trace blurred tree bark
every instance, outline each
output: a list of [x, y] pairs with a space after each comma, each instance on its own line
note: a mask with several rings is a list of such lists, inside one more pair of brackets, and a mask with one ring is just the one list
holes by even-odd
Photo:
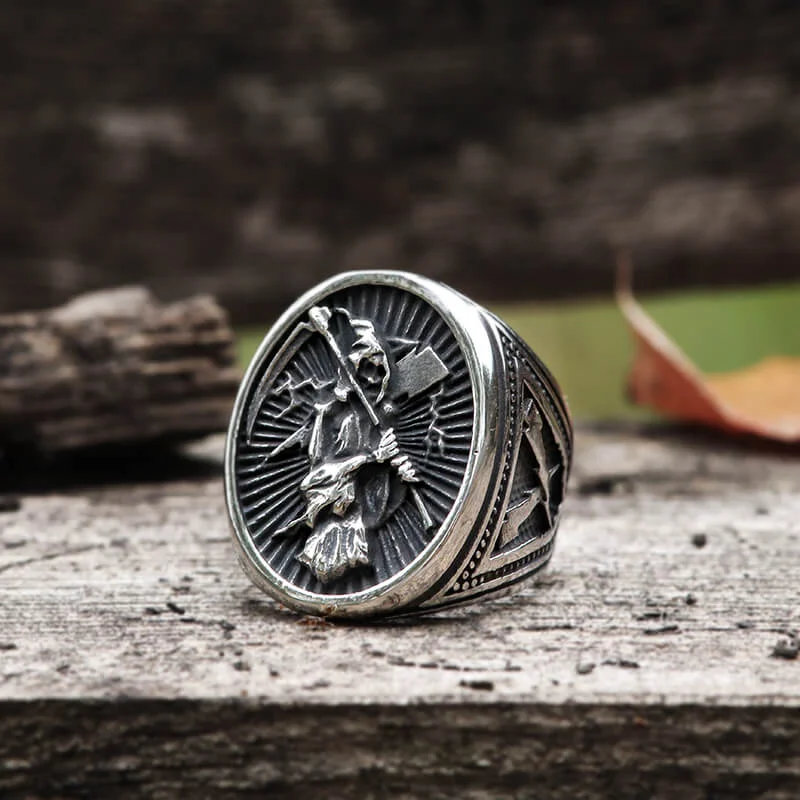
[[198, 296], [163, 306], [145, 289], [133, 287], [110, 291], [100, 291], [75, 298], [64, 306], [43, 312], [0, 315], [0, 451], [8, 462], [88, 449], [177, 443], [225, 430], [239, 377], [232, 332], [226, 314], [212, 297]]
[[638, 266], [637, 285], [645, 289], [800, 277], [800, 94], [800, 6], [775, 0], [689, 2], [472, 0], [413, 0], [389, 4], [365, 0], [143, 0], [6, 1], [0, 22], [0, 310], [52, 305], [81, 290], [128, 282], [146, 283], [168, 300], [196, 290], [214, 292], [240, 321], [261, 320], [322, 276], [347, 268], [408, 268], [432, 275], [484, 298], [542, 297], [608, 290], [613, 249], [629, 247]]

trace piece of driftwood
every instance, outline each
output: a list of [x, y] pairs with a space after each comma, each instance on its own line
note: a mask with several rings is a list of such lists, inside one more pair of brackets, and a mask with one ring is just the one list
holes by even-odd
[[547, 574], [516, 596], [423, 619], [346, 626], [299, 618], [258, 593], [240, 571], [228, 536], [219, 473], [220, 439], [205, 445], [211, 475], [196, 479], [197, 462], [178, 480], [21, 498], [21, 507], [0, 516], [0, 797], [229, 798], [555, 798], [796, 800], [800, 793], [800, 664], [792, 632], [800, 628], [800, 461], [788, 452], [760, 452], [700, 435], [582, 428], [576, 440], [577, 461], [554, 562]]
[[6, 0], [0, 26], [4, 76], [0, 84], [0, 308], [59, 303], [80, 289], [131, 282], [150, 284], [163, 298], [178, 298], [196, 290], [213, 292], [239, 321], [261, 322], [324, 275], [350, 268], [408, 268], [440, 278], [480, 297], [516, 299], [611, 290], [614, 248], [631, 249], [640, 289], [800, 277], [800, 97], [797, 93], [800, 5], [779, 0], [721, 3], [715, 0], [531, 2], [527, 0], [428, 0], [398, 3], [333, 0], [233, 0], [205, 3], [199, 14], [195, 0], [75, 0], [66, 14], [59, 3]]
[[52, 311], [0, 315], [0, 447], [14, 454], [32, 451], [43, 455], [104, 445], [126, 445], [190, 439], [225, 429], [238, 379], [233, 333], [223, 310], [212, 297], [202, 296], [163, 306], [146, 290], [138, 287], [86, 294]]

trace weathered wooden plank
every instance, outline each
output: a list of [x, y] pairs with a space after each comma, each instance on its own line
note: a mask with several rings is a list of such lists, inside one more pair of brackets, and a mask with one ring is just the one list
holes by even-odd
[[232, 331], [225, 312], [212, 297], [200, 296], [167, 305], [160, 304], [146, 289], [134, 287], [94, 293], [75, 298], [64, 306], [48, 311], [0, 315], [0, 444], [7, 451], [6, 462], [23, 453], [51, 454], [100, 446], [116, 446], [196, 438], [225, 429], [239, 377]]
[[241, 320], [259, 321], [325, 275], [347, 268], [408, 268], [435, 276], [481, 297], [540, 297], [610, 289], [613, 247], [629, 246], [636, 260], [640, 288], [797, 278], [800, 153], [797, 40], [800, 12], [796, 4], [770, 0], [743, 3], [679, 0], [663, 3], [522, 0], [380, 3], [357, 0], [234, 0], [204, 3], [202, 14], [193, 0], [74, 0], [67, 15], [58, 3], [8, 0], [0, 25], [4, 79], [0, 84], [0, 308], [59, 303], [78, 290], [128, 282], [146, 283], [167, 299], [210, 290]]
[[20, 509], [0, 515], [0, 793], [5, 796], [226, 797], [240, 791], [277, 797], [328, 796], [628, 798], [797, 797], [800, 786], [800, 660], [774, 647], [800, 625], [800, 461], [788, 451], [765, 452], [694, 434], [579, 429], [575, 474], [552, 569], [516, 596], [434, 617], [370, 625], [336, 625], [299, 618], [258, 594], [240, 571], [229, 542], [219, 477], [219, 438], [195, 450], [195, 458], [209, 458], [210, 477], [196, 479], [197, 463], [188, 463], [184, 479], [22, 496]]
[[0, 788], [5, 798], [144, 798], [162, 800], [179, 797], [207, 798], [266, 797], [271, 800], [421, 798], [604, 800], [693, 800], [759, 798], [766, 800], [796, 800], [800, 778], [797, 750], [800, 716], [796, 708], [613, 705], [602, 703], [559, 705], [518, 702], [502, 705], [473, 701], [443, 705], [272, 705], [259, 701], [129, 699], [116, 704], [55, 701], [5, 704], [0, 719]]

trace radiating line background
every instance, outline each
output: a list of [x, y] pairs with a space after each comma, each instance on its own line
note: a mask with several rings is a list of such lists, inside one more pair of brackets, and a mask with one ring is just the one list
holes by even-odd
[[[312, 416], [315, 387], [309, 383], [295, 393], [295, 403], [288, 403], [287, 394], [269, 394], [260, 408], [250, 445], [240, 431], [236, 461], [240, 502], [248, 531], [270, 566], [300, 589], [326, 594], [342, 594], [360, 591], [389, 578], [416, 558], [435, 534], [452, 506], [460, 487], [471, 448], [474, 417], [473, 397], [466, 362], [453, 334], [438, 312], [413, 294], [389, 287], [361, 286], [340, 291], [324, 301], [326, 305], [345, 308], [354, 315], [373, 320], [380, 335], [415, 340], [432, 347], [449, 370], [436, 401], [436, 425], [443, 433], [443, 447], [426, 447], [425, 438], [433, 419], [430, 392], [401, 403], [394, 425], [401, 451], [409, 456], [421, 480], [418, 489], [435, 525], [426, 532], [410, 494], [382, 527], [369, 533], [370, 565], [349, 570], [340, 578], [323, 585], [298, 559], [309, 530], [303, 526], [290, 536], [274, 536], [274, 532], [303, 512], [305, 505], [298, 486], [311, 465], [305, 448], [293, 447], [264, 463], [265, 454], [297, 430]], [[337, 362], [320, 336], [313, 336], [301, 343], [285, 370], [273, 378], [272, 387], [281, 385], [288, 376], [295, 385], [312, 376], [320, 383], [336, 380]], [[334, 332], [345, 339], [344, 318], [335, 314], [331, 321]]]

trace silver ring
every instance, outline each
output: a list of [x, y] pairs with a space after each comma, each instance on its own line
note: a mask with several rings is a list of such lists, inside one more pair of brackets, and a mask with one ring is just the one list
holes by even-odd
[[541, 570], [551, 558], [571, 462], [572, 428], [566, 404], [553, 377], [523, 341], [494, 315], [445, 285], [411, 274], [387, 270], [336, 275], [302, 296], [279, 319], [260, 346], [241, 383], [228, 432], [225, 461], [226, 499], [239, 559], [254, 583], [281, 603], [304, 613], [335, 617], [361, 617], [428, 612], [501, 592]]

